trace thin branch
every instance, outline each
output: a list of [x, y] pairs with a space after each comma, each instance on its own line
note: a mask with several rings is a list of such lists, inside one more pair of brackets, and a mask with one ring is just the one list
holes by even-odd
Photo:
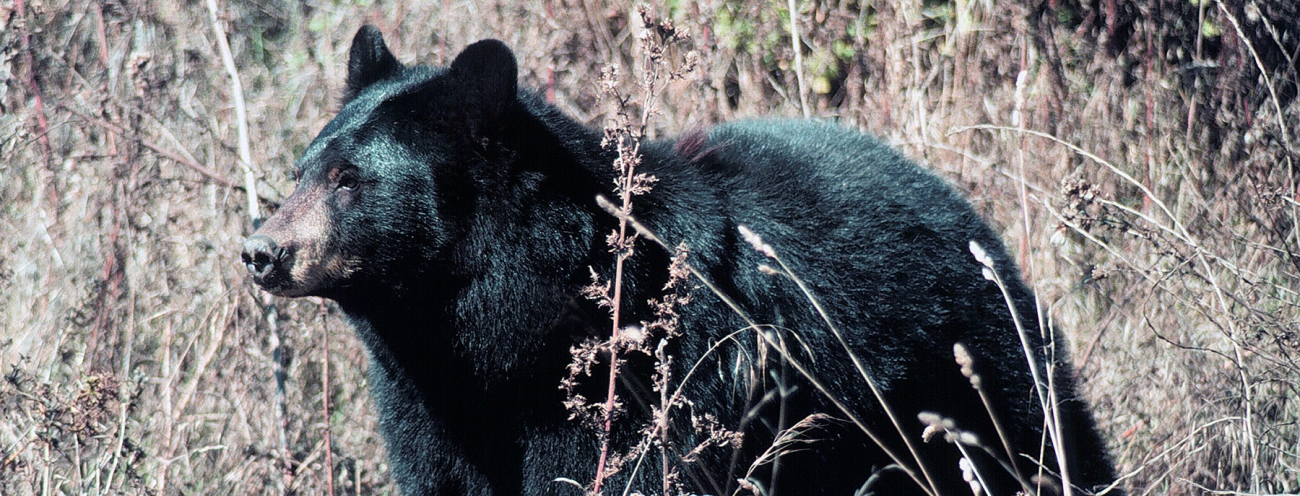
[[218, 18], [216, 0], [207, 0], [206, 4], [210, 15], [210, 19], [223, 64], [231, 79], [231, 95], [236, 114], [240, 165], [243, 171], [249, 215], [256, 223], [261, 217], [259, 205], [256, 198], [256, 179], [252, 170], [252, 162], [248, 135], [247, 116], [241, 81], [224, 31]]
[[[976, 125], [955, 129], [953, 133], [976, 129], [1011, 131], [1044, 138], [1058, 143], [1096, 162], [1140, 189], [1165, 215], [1171, 221], [1173, 228], [1172, 233], [1195, 250], [1195, 255], [1206, 268], [1213, 267], [1210, 258], [1218, 258], [1204, 248], [1166, 204], [1161, 200], [1144, 184], [1108, 161], [1075, 145], [1050, 134], [1033, 130], [1012, 128], [994, 125]], [[1253, 487], [1258, 486], [1258, 447], [1253, 422], [1253, 402], [1244, 359], [1244, 353], [1238, 340], [1240, 336], [1230, 303], [1224, 291], [1213, 275], [1207, 272], [1203, 277], [1213, 290], [1214, 297], [1219, 306], [1225, 321], [1227, 329], [1225, 333], [1235, 352], [1236, 363], [1241, 383], [1244, 406], [1246, 410], [1245, 434], [1251, 462], [1251, 470], [1250, 475]], [[1293, 188], [1290, 194], [1295, 194]], [[1284, 134], [1287, 128], [1283, 127]]]
[[[995, 125], [974, 125], [955, 128], [949, 134], [954, 134], [976, 129], [985, 130], [1007, 131], [1026, 134], [1050, 140], [1062, 145], [1077, 153], [1102, 165], [1138, 188], [1171, 220], [1178, 231], [1183, 233], [1187, 232], [1170, 208], [1144, 184], [1108, 161], [1080, 147], [1048, 133], [1034, 130]], [[1191, 242], [1190, 238], [1185, 240]]]
[[1235, 16], [1227, 8], [1221, 0], [1217, 0], [1217, 5], [1232, 25], [1238, 36], [1246, 46], [1258, 68], [1268, 90], [1277, 116], [1278, 125], [1281, 131], [1283, 141], [1288, 153], [1291, 152], [1290, 134], [1280, 102], [1273, 82], [1268, 70], [1251, 42], [1244, 32]]
[[[330, 355], [329, 327], [322, 322], [323, 331], [322, 335], [324, 351], [322, 359], [323, 393], [325, 429], [324, 436], [327, 484], [329, 494], [334, 495], [334, 465], [332, 459], [332, 441], [330, 421], [330, 372], [329, 363]], [[324, 309], [322, 305], [321, 312], [323, 322], [324, 320]]]
[[25, 0], [14, 0], [14, 12], [17, 18], [23, 20], [23, 26], [19, 38], [19, 50], [24, 64], [28, 70], [24, 79], [33, 98], [33, 105], [37, 121], [37, 133], [46, 153], [46, 161], [51, 160], [53, 152], [48, 137], [48, 128], [42, 94], [35, 77], [36, 67], [31, 52], [29, 37], [29, 29], [27, 29]]
[[135, 136], [118, 126], [103, 120], [85, 114], [59, 101], [56, 105], [60, 108], [87, 122], [120, 134], [125, 138], [137, 141], [142, 145], [170, 160], [188, 167], [224, 187], [247, 190], [245, 186], [240, 186], [217, 172], [199, 163], [186, 151], [174, 152], [146, 138]]
[[[103, 16], [103, 7], [97, 3], [93, 8], [96, 26], [96, 34], [99, 47], [99, 54], [106, 71], [110, 71], [110, 59], [108, 53], [107, 39]], [[109, 155], [116, 156], [118, 153], [116, 132], [109, 131], [107, 137]]]
[[789, 30], [791, 38], [791, 43], [794, 54], [794, 69], [796, 74], [800, 104], [802, 113], [805, 118], [811, 117], [811, 112], [808, 104], [805, 77], [803, 71], [803, 60], [801, 46], [801, 39], [797, 24], [798, 14], [796, 0], [787, 0], [787, 4], [789, 11]]
[[[256, 180], [252, 168], [252, 161], [248, 135], [247, 115], [241, 82], [225, 32], [218, 18], [216, 0], [206, 0], [210, 20], [224, 66], [231, 79], [231, 96], [236, 113], [239, 157], [239, 162], [243, 172], [248, 213], [252, 226], [256, 227], [262, 218], [256, 193]], [[276, 385], [276, 413], [279, 418], [278, 433], [282, 460], [287, 461], [288, 448], [287, 439], [287, 409], [284, 383], [286, 375], [281, 354], [282, 341], [279, 334], [278, 311], [272, 296], [264, 292], [258, 296], [265, 313], [264, 317], [270, 329], [268, 345], [272, 346]], [[291, 479], [294, 475], [286, 470], [283, 478]], [[327, 451], [333, 450], [326, 435]], [[328, 424], [329, 412], [326, 403], [325, 417]], [[329, 493], [334, 494], [331, 477]], [[329, 354], [326, 349], [326, 361]]]
[[[1276, 87], [1257, 51], [1243, 31], [1237, 19], [1229, 12], [1224, 4], [1219, 0], [1217, 4], [1234, 28], [1242, 42], [1249, 50], [1270, 94], [1286, 151], [1288, 190], [1289, 195], [1300, 199], [1300, 192], [1294, 183], [1294, 170], [1293, 151], [1290, 139], [1290, 132], [1276, 91]], [[1260, 16], [1266, 28], [1274, 37], [1275, 42], [1279, 43], [1276, 32], [1266, 17]], [[1290, 213], [1293, 225], [1300, 225], [1300, 217], [1295, 208], [1291, 208]], [[1281, 50], [1290, 66], [1294, 68], [1294, 62], [1285, 50]], [[1300, 241], [1300, 229], [1296, 233], [1298, 243]]]

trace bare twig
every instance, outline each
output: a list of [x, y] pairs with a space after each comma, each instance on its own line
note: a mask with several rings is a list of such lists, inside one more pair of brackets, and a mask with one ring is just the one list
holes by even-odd
[[1035, 130], [1015, 128], [993, 125], [975, 125], [955, 128], [951, 132], [958, 133], [976, 129], [985, 130], [1010, 131], [1043, 138], [1060, 144], [1081, 155], [1092, 160], [1108, 169], [1142, 191], [1151, 202], [1158, 207], [1173, 224], [1174, 228], [1182, 239], [1191, 244], [1196, 244], [1171, 208], [1143, 183], [1110, 162], [1072, 143], [1066, 141], [1051, 134]]
[[[261, 214], [256, 193], [256, 180], [252, 168], [252, 161], [248, 134], [247, 115], [241, 81], [224, 30], [221, 25], [217, 12], [216, 0], [207, 0], [206, 4], [209, 12], [209, 17], [224, 66], [231, 79], [231, 96], [236, 112], [239, 158], [244, 178], [248, 215], [254, 228], [260, 224]], [[275, 394], [279, 444], [281, 457], [288, 457], [287, 426], [287, 408], [284, 382], [286, 375], [281, 354], [282, 340], [279, 334], [278, 311], [272, 296], [264, 292], [259, 295], [260, 301], [265, 312], [264, 318], [269, 328], [269, 344], [273, 350], [273, 364], [276, 386]], [[284, 479], [291, 479], [294, 475], [287, 470], [287, 465], [282, 467]], [[325, 416], [328, 422], [328, 404], [326, 404]], [[329, 491], [331, 495], [334, 491], [331, 484]], [[286, 462], [288, 458], [282, 458], [281, 462]], [[326, 450], [333, 449], [327, 445]]]
[[91, 116], [70, 107], [62, 102], [55, 103], [60, 108], [85, 121], [111, 131], [121, 134], [127, 139], [132, 139], [149, 149], [179, 164], [184, 165], [224, 187], [249, 190], [245, 186], [240, 186], [213, 170], [199, 163], [186, 151], [174, 152], [148, 139], [132, 135], [119, 126]]
[[[106, 71], [110, 71], [110, 61], [108, 53], [107, 39], [103, 16], [103, 5], [96, 4], [92, 6], [96, 25], [96, 33], [100, 57]], [[107, 134], [108, 150], [109, 155], [118, 155], [116, 133], [110, 130]]]
[[[322, 360], [323, 404], [325, 426], [324, 433], [324, 440], [328, 494], [334, 494], [334, 478], [333, 471], [331, 429], [330, 422], [330, 370], [329, 365], [330, 355], [329, 327], [322, 322], [323, 331], [322, 336], [324, 350]], [[324, 306], [320, 312], [324, 322]]]
[[236, 65], [232, 56], [225, 32], [219, 20], [216, 0], [207, 0], [206, 4], [209, 12], [211, 23], [223, 64], [231, 79], [231, 97], [235, 108], [237, 125], [240, 166], [243, 170], [245, 187], [247, 192], [247, 206], [250, 218], [256, 223], [261, 216], [256, 196], [256, 180], [252, 168], [252, 161], [248, 134], [247, 115], [242, 86]]
[[1277, 116], [1277, 123], [1281, 131], [1283, 141], [1288, 153], [1292, 151], [1289, 129], [1286, 122], [1285, 116], [1278, 97], [1276, 87], [1269, 72], [1249, 38], [1242, 29], [1237, 19], [1228, 9], [1221, 0], [1217, 0], [1216, 3], [1221, 11], [1232, 25], [1238, 36], [1246, 46], [1258, 68], [1268, 90]]
[[[1036, 272], [1033, 258], [1029, 256], [1028, 241], [1033, 230], [1030, 218], [1027, 184], [1027, 173], [1025, 165], [1025, 128], [1024, 109], [1026, 101], [1025, 93], [1028, 79], [1028, 69], [1023, 67], [1017, 77], [1014, 98], [1013, 124], [1017, 127], [1018, 137], [1016, 150], [1020, 176], [1019, 191], [1024, 234], [1021, 240], [1020, 251], [1021, 266], [1026, 270], [1025, 278], [1030, 281], [1034, 281]], [[1034, 306], [1041, 336], [1047, 336], [1051, 331], [1047, 328], [1042, 306], [1038, 304], [1037, 293], [1033, 291]], [[1063, 462], [1057, 462], [1061, 464], [1062, 484], [1064, 496], [1072, 496], [1073, 489], [1070, 482], [1070, 474]], [[1053, 381], [1054, 375], [1049, 368], [1048, 379], [1049, 383]], [[1048, 390], [1054, 393], [1055, 389], [1053, 384], [1048, 384]], [[989, 411], [996, 425], [996, 419], [991, 408]], [[1055, 428], [1059, 430], [1061, 426], [1058, 422], [1054, 422]], [[1048, 367], [1053, 363], [1049, 356]], [[1054, 346], [1054, 338], [1048, 342]], [[1015, 460], [1014, 454], [1011, 459], [1013, 464]], [[1023, 333], [1024, 328], [1017, 331]], [[1020, 472], [1016, 472], [1018, 479]]]
[[[1223, 259], [1204, 248], [1199, 240], [1192, 235], [1172, 209], [1144, 184], [1110, 162], [1073, 144], [1047, 133], [1025, 129], [1018, 129], [992, 125], [978, 125], [954, 129], [954, 133], [974, 129], [1013, 131], [1054, 141], [1094, 161], [1141, 190], [1152, 204], [1156, 205], [1172, 223], [1171, 233], [1192, 248], [1200, 264], [1208, 269], [1215, 266], [1213, 260]], [[1251, 475], [1252, 485], [1258, 485], [1258, 445], [1253, 422], [1253, 398], [1245, 361], [1245, 353], [1239, 340], [1242, 335], [1233, 314], [1231, 302], [1226, 293], [1213, 274], [1207, 272], [1203, 278], [1210, 286], [1226, 325], [1223, 331], [1234, 350], [1235, 362], [1242, 391], [1242, 401], [1246, 411], [1244, 429], [1251, 461]]]
[[14, 13], [23, 25], [19, 38], [19, 50], [24, 64], [28, 69], [25, 80], [33, 99], [33, 105], [37, 121], [37, 128], [39, 139], [44, 148], [47, 162], [52, 161], [53, 153], [48, 136], [48, 128], [43, 100], [42, 93], [35, 77], [36, 69], [31, 51], [29, 37], [29, 30], [26, 26], [26, 0], [14, 0]]
[[[1295, 182], [1294, 151], [1291, 144], [1290, 133], [1275, 85], [1267, 69], [1249, 38], [1243, 31], [1238, 21], [1221, 0], [1215, 2], [1232, 25], [1242, 43], [1248, 48], [1269, 92], [1273, 104], [1286, 153], [1287, 196], [1300, 200], [1300, 193]], [[1251, 486], [1253, 492], [1259, 492], [1259, 455], [1253, 427], [1251, 398], [1248, 384], [1244, 374], [1244, 365], [1240, 361], [1240, 350], [1235, 340], [1232, 340], [1238, 355], [1239, 370], [1242, 370], [1243, 392], [1247, 413], [1245, 425], [1251, 460]], [[1300, 211], [1293, 205], [1288, 211], [1292, 226], [1300, 226]], [[1300, 243], [1300, 229], [1292, 229], [1298, 245]], [[1222, 292], [1216, 284], [1216, 297], [1223, 301]], [[1270, 24], [1265, 20], [1266, 27], [1276, 36]], [[1294, 66], [1288, 54], [1288, 62]]]
[[801, 110], [805, 118], [811, 117], [811, 112], [809, 108], [807, 97], [807, 85], [805, 79], [803, 68], [802, 43], [798, 26], [798, 10], [796, 0], [787, 0], [787, 7], [789, 11], [789, 32], [791, 39], [791, 46], [794, 53], [794, 70], [797, 78], [799, 98]]

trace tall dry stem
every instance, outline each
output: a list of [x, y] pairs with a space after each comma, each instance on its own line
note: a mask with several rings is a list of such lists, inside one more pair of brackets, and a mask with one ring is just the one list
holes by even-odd
[[618, 71], [616, 66], [609, 67], [602, 75], [601, 85], [604, 95], [612, 100], [615, 106], [614, 118], [606, 127], [602, 145], [618, 152], [613, 166], [616, 172], [615, 192], [621, 203], [618, 229], [607, 241], [616, 258], [611, 301], [610, 369], [604, 413], [602, 443], [593, 490], [598, 493], [606, 476], [610, 437], [616, 402], [616, 389], [621, 343], [621, 321], [623, 277], [625, 262], [632, 254], [636, 236], [629, 234], [627, 220], [631, 213], [633, 197], [648, 193], [656, 180], [653, 176], [638, 173], [637, 168], [641, 160], [641, 145], [651, 119], [656, 113], [659, 85], [663, 76], [667, 46], [681, 41], [681, 34], [677, 32], [671, 21], [657, 22], [645, 6], [639, 6], [636, 11], [640, 16], [642, 72], [637, 84], [642, 92], [639, 119], [633, 122], [629, 113], [630, 97], [623, 96], [618, 90]]

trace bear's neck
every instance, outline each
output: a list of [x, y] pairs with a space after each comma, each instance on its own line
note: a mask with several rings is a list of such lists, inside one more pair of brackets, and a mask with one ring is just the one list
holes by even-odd
[[[613, 156], [600, 148], [600, 134], [562, 115], [541, 101], [522, 99], [515, 125], [528, 126], [526, 135], [544, 138], [512, 143], [520, 167], [534, 182], [514, 189], [514, 198], [481, 198], [445, 260], [430, 261], [400, 289], [388, 286], [355, 289], [336, 298], [370, 352], [374, 395], [382, 416], [417, 414], [445, 426], [448, 432], [498, 432], [503, 450], [526, 424], [568, 425], [560, 381], [566, 373], [570, 348], [590, 337], [608, 336], [610, 325], [606, 311], [580, 295], [580, 288], [591, 283], [588, 266], [609, 277], [614, 262], [604, 238], [617, 224], [616, 219], [599, 209], [594, 201], [597, 194], [611, 195]], [[638, 254], [638, 262], [666, 268], [666, 255], [651, 247]], [[635, 286], [663, 286], [656, 276], [625, 289], [627, 295], [637, 293]], [[632, 309], [645, 303], [629, 302], [624, 315], [643, 313]], [[480, 439], [476, 449], [487, 448]]]

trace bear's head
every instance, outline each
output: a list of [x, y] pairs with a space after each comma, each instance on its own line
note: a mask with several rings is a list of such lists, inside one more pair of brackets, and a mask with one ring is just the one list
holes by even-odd
[[450, 249], [472, 221], [477, 200], [510, 154], [501, 143], [504, 118], [517, 104], [517, 66], [512, 52], [498, 40], [484, 40], [469, 46], [446, 68], [403, 65], [392, 55], [376, 27], [365, 26], [358, 32], [351, 46], [344, 103], [337, 116], [327, 124], [297, 162], [297, 188], [243, 245], [242, 259], [256, 284], [276, 295], [339, 297], [342, 293], [398, 285], [413, 278], [455, 274]]

